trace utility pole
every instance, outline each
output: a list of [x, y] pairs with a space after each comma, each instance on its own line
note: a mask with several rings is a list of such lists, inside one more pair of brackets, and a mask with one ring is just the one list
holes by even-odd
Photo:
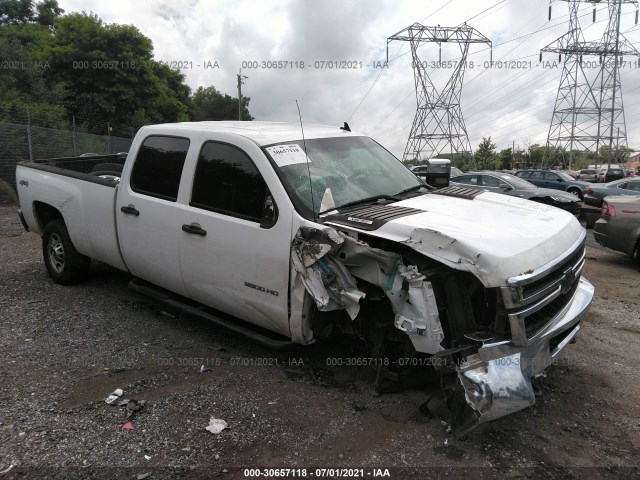
[[[425, 26], [416, 23], [387, 38], [387, 62], [388, 60], [388, 45], [392, 40], [409, 41], [412, 55], [417, 105], [417, 110], [403, 157], [403, 161], [420, 160], [423, 152], [427, 152], [427, 158], [443, 152], [448, 145], [451, 153], [463, 154], [472, 152], [471, 146], [461, 110], [460, 101], [469, 47], [471, 43], [484, 43], [491, 46], [492, 42], [477, 30], [465, 24], [455, 27]], [[419, 58], [418, 49], [423, 43], [436, 43], [440, 49], [438, 63], [442, 63], [441, 47], [443, 43], [457, 43], [462, 57], [451, 63], [454, 67], [453, 72], [443, 89], [438, 90], [427, 71], [427, 67], [430, 63]]]
[[238, 118], [241, 122], [242, 118], [242, 87], [241, 89], [242, 84], [244, 84], [243, 80], [248, 78], [247, 76], [243, 76], [241, 73], [241, 68], [238, 75], [237, 73], [237, 75], [238, 101], [239, 99]]

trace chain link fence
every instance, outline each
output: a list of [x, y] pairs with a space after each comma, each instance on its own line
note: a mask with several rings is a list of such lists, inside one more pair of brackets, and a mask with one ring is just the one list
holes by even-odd
[[11, 205], [17, 202], [15, 175], [16, 165], [18, 161], [60, 157], [72, 157], [79, 156], [85, 153], [104, 154], [112, 154], [129, 151], [134, 131], [132, 129], [130, 137], [114, 136], [108, 133], [102, 135], [78, 131], [74, 128], [66, 130], [42, 127], [29, 124], [17, 124], [0, 122], [0, 205]]

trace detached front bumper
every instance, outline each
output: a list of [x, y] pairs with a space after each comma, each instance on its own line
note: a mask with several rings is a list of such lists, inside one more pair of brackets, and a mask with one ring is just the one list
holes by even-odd
[[554, 362], [565, 348], [575, 337], [580, 327], [579, 323], [586, 314], [594, 296], [594, 288], [589, 281], [582, 277], [570, 302], [548, 323], [522, 346], [516, 346], [510, 341], [490, 342], [484, 343], [477, 353], [469, 357], [459, 367], [457, 380], [456, 405], [453, 414], [453, 428], [457, 436], [461, 436], [479, 424], [511, 414], [534, 404], [535, 397], [531, 382], [531, 378], [542, 371]]

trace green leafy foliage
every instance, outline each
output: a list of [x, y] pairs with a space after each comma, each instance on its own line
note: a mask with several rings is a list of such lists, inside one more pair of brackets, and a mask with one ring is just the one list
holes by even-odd
[[[105, 128], [107, 123], [136, 128], [144, 124], [196, 120], [215, 120], [238, 119], [238, 100], [211, 87], [199, 88], [193, 96], [183, 74], [155, 60], [152, 41], [132, 25], [106, 24], [96, 14], [83, 12], [64, 13], [55, 0], [1, 0], [0, 5], [0, 58], [10, 60], [20, 68], [0, 70], [0, 121], [15, 121], [17, 111], [24, 117], [27, 108], [45, 119], [47, 126], [58, 126], [74, 117], [82, 121], [87, 129], [91, 125], [99, 125]], [[248, 110], [249, 98], [243, 98], [243, 119], [253, 119]]]
[[491, 170], [495, 169], [495, 162], [497, 161], [496, 150], [495, 152], [496, 145], [491, 142], [491, 137], [483, 137], [483, 139], [475, 153], [474, 157], [476, 165], [479, 170]]
[[[238, 99], [222, 93], [218, 91], [214, 86], [204, 88], [199, 86], [192, 98], [191, 114], [193, 119], [197, 121], [208, 120], [215, 120], [238, 119]], [[242, 120], [254, 120], [248, 111], [249, 97], [242, 97]]]

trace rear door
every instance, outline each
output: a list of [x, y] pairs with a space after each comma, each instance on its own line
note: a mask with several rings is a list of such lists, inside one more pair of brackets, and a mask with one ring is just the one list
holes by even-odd
[[278, 211], [278, 207], [286, 203], [288, 198], [276, 175], [259, 147], [245, 138], [222, 133], [211, 134], [198, 145], [197, 161], [193, 170], [188, 173], [193, 185], [187, 199], [188, 206], [181, 216], [182, 231], [180, 235], [180, 262], [185, 285], [190, 297], [197, 301], [242, 319], [288, 336], [288, 290], [292, 228], [291, 205]]
[[122, 175], [130, 180], [120, 186], [116, 204], [116, 214], [120, 247], [126, 264], [133, 275], [182, 295], [186, 294], [180, 270], [179, 241], [183, 233], [177, 220], [182, 206], [177, 203], [179, 187], [185, 162], [191, 141], [187, 138], [153, 134], [148, 136], [142, 141], [132, 167]]
[[535, 185], [540, 187], [544, 187], [545, 186], [545, 182], [543, 176], [543, 172], [539, 171], [534, 171], [527, 177], [525, 177], [527, 181], [534, 184]]

